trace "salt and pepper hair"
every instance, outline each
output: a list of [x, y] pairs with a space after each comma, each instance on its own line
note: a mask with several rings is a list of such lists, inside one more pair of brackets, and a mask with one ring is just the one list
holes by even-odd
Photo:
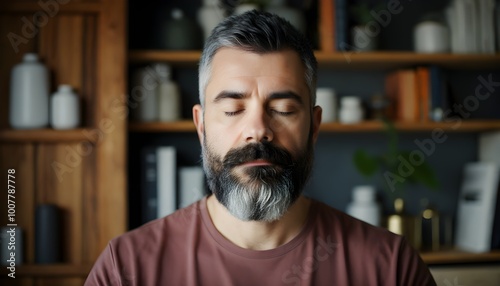
[[309, 90], [311, 101], [311, 107], [315, 105], [316, 97], [317, 62], [310, 44], [306, 38], [292, 26], [289, 22], [278, 16], [270, 13], [253, 10], [240, 15], [234, 15], [227, 18], [216, 27], [206, 41], [201, 57], [199, 67], [199, 95], [200, 103], [203, 108], [206, 87], [210, 78], [212, 61], [214, 56], [219, 49], [224, 47], [241, 49], [247, 51], [262, 54], [290, 49], [297, 52], [306, 70], [304, 77]]

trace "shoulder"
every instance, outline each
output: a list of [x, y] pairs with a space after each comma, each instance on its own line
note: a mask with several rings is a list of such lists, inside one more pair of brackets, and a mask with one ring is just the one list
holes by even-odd
[[410, 245], [409, 245], [404, 237], [395, 234], [383, 228], [373, 226], [350, 216], [321, 202], [314, 201], [313, 204], [316, 210], [316, 221], [315, 229], [326, 237], [330, 236], [339, 249], [339, 254], [350, 269], [363, 271], [370, 274], [372, 278], [380, 282], [381, 285], [435, 285], [431, 275], [427, 267], [421, 259], [417, 251]]
[[154, 220], [115, 238], [110, 241], [110, 247], [114, 250], [116, 254], [125, 253], [129, 255], [140, 251], [142, 255], [149, 251], [155, 251], [161, 244], [167, 244], [173, 240], [182, 239], [182, 237], [187, 235], [191, 228], [190, 226], [194, 226], [199, 225], [200, 217], [200, 207], [203, 201], [199, 201], [189, 206], [179, 210], [165, 217]]

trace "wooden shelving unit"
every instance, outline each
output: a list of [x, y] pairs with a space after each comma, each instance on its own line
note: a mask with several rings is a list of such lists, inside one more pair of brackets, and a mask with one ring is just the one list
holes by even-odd
[[[60, 4], [57, 0], [54, 4], [57, 4], [58, 11], [61, 12], [96, 13], [102, 11], [102, 4], [97, 1], [95, 2], [88, 2], [68, 1], [64, 4]], [[2, 1], [0, 4], [0, 11], [7, 12], [34, 12], [43, 11], [43, 9], [38, 3], [38, 1], [27, 2], [21, 1]]]
[[[61, 264], [49, 264], [45, 265], [29, 264], [24, 265], [20, 265], [16, 266], [16, 277], [46, 277], [44, 278], [53, 277], [77, 277], [86, 278], [92, 267], [92, 265], [83, 265]], [[5, 276], [10, 272], [3, 266], [0, 271], [0, 275]]]
[[[320, 66], [332, 69], [345, 70], [389, 70], [404, 67], [420, 65], [438, 65], [446, 69], [484, 70], [498, 68], [500, 65], [500, 54], [491, 55], [469, 54], [419, 54], [411, 52], [372, 52], [368, 53], [344, 52], [346, 53], [336, 52], [332, 53], [316, 51], [315, 55]], [[201, 54], [200, 51], [179, 51], [157, 50], [135, 50], [129, 52], [129, 60], [131, 63], [166, 62], [175, 66], [197, 65]]]
[[[427, 122], [423, 123], [419, 122], [399, 122], [395, 124], [396, 129], [401, 132], [431, 132], [437, 129], [441, 129], [446, 132], [482, 132], [500, 129], [500, 120], [477, 120], [473, 121], [463, 121], [459, 123], [431, 122]], [[182, 120], [184, 121], [170, 122], [133, 123], [129, 123], [129, 131], [134, 132], [148, 132], [152, 133], [171, 132], [195, 132], [195, 126], [191, 120]], [[367, 121], [357, 124], [323, 123], [320, 127], [320, 131], [325, 132], [353, 133], [362, 132], [379, 132], [384, 130], [384, 124], [378, 121]]]
[[78, 128], [80, 129], [63, 130], [45, 129], [23, 130], [0, 130], [0, 142], [9, 142], [34, 143], [32, 142], [41, 143], [50, 143], [73, 142], [78, 142], [87, 141], [91, 143], [96, 139], [87, 135], [92, 131], [90, 129]]
[[420, 254], [424, 262], [428, 264], [445, 264], [468, 263], [486, 263], [493, 262], [500, 263], [500, 250], [495, 250], [490, 252], [484, 253], [471, 253], [453, 249], [454, 250], [446, 250], [435, 252], [424, 252]]

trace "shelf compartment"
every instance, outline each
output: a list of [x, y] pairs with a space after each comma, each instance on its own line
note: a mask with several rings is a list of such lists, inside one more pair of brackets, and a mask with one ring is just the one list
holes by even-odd
[[[9, 13], [18, 12], [22, 13], [43, 11], [41, 6], [37, 2], [33, 1], [28, 2], [8, 1], [2, 1], [0, 4], [0, 13]], [[100, 12], [102, 4], [98, 2], [89, 2], [91, 1], [84, 2], [80, 2], [70, 1], [65, 4], [59, 4], [57, 1], [59, 12], [94, 13]]]
[[[316, 51], [315, 54], [320, 66], [340, 70], [389, 70], [398, 68], [415, 66], [420, 65], [437, 65], [447, 69], [464, 70], [485, 70], [489, 69], [498, 70], [500, 65], [500, 54], [491, 55], [475, 54], [421, 54], [410, 52], [358, 52], [345, 52], [347, 53], [337, 52], [330, 53], [326, 52]], [[201, 53], [200, 51], [178, 51], [156, 50], [135, 50], [129, 52], [129, 60], [133, 63], [143, 63], [159, 61], [181, 66], [189, 65], [194, 66], [198, 63]]]
[[93, 138], [89, 138], [85, 135], [91, 132], [93, 130], [89, 129], [82, 128], [67, 130], [57, 130], [45, 128], [46, 129], [18, 130], [14, 130], [10, 129], [6, 130], [0, 130], [0, 142], [19, 142], [28, 143], [32, 142], [45, 143], [76, 142], [87, 141], [93, 143], [94, 139]]
[[[87, 277], [93, 265], [84, 265], [62, 264], [49, 264], [45, 265], [37, 264], [24, 264], [22, 265], [16, 265], [16, 276], [23, 277], [83, 277], [83, 278]], [[1, 267], [0, 274], [5, 277], [9, 272], [6, 267]]]
[[[480, 132], [491, 131], [500, 129], [500, 120], [471, 120], [467, 121], [463, 120], [460, 124], [456, 123], [434, 122], [422, 122], [409, 123], [401, 122], [395, 123], [395, 128], [401, 132], [431, 132], [436, 129], [441, 129], [446, 132]], [[134, 132], [147, 132], [151, 133], [168, 132], [195, 132], [195, 126], [191, 120], [182, 120], [184, 121], [170, 122], [133, 123], [129, 123], [129, 131]], [[379, 121], [367, 121], [357, 124], [325, 123], [321, 124], [320, 132], [337, 132], [344, 133], [367, 132], [380, 132], [385, 130], [384, 124]]]
[[467, 252], [455, 249], [450, 250], [446, 250], [433, 252], [422, 252], [420, 255], [424, 262], [429, 265], [444, 264], [472, 263], [490, 263], [494, 262], [499, 263], [500, 261], [500, 250], [495, 250], [490, 252], [482, 253], [475, 253]]

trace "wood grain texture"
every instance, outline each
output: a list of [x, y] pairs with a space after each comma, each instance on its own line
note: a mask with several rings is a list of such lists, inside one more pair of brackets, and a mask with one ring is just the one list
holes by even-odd
[[126, 187], [126, 118], [116, 108], [116, 102], [125, 102], [126, 40], [125, 21], [126, 9], [124, 0], [104, 0], [102, 4], [102, 13], [98, 23], [97, 74], [99, 79], [95, 107], [96, 132], [101, 132], [103, 138], [96, 143], [96, 196], [95, 200], [96, 208], [95, 234], [92, 238], [92, 247], [89, 251], [90, 258], [96, 259], [105, 247], [111, 238], [123, 233], [127, 228]]
[[[35, 186], [35, 147], [31, 144], [0, 144], [0, 182], [3, 187], [7, 186], [7, 169], [15, 169], [15, 180], [16, 192], [15, 196], [16, 206], [16, 222], [23, 230], [23, 235], [25, 244], [24, 253], [24, 263], [33, 263], [34, 259], [34, 224]], [[2, 226], [7, 224], [7, 195], [5, 190], [0, 198], [0, 206], [1, 222]]]
[[56, 205], [60, 210], [62, 222], [61, 223], [62, 247], [63, 262], [74, 264], [82, 263], [82, 246], [83, 242], [82, 213], [82, 197], [83, 190], [82, 186], [83, 172], [83, 167], [86, 166], [87, 155], [87, 150], [82, 149], [80, 144], [39, 144], [36, 149], [36, 182], [37, 188], [36, 199], [37, 205], [50, 203]]

